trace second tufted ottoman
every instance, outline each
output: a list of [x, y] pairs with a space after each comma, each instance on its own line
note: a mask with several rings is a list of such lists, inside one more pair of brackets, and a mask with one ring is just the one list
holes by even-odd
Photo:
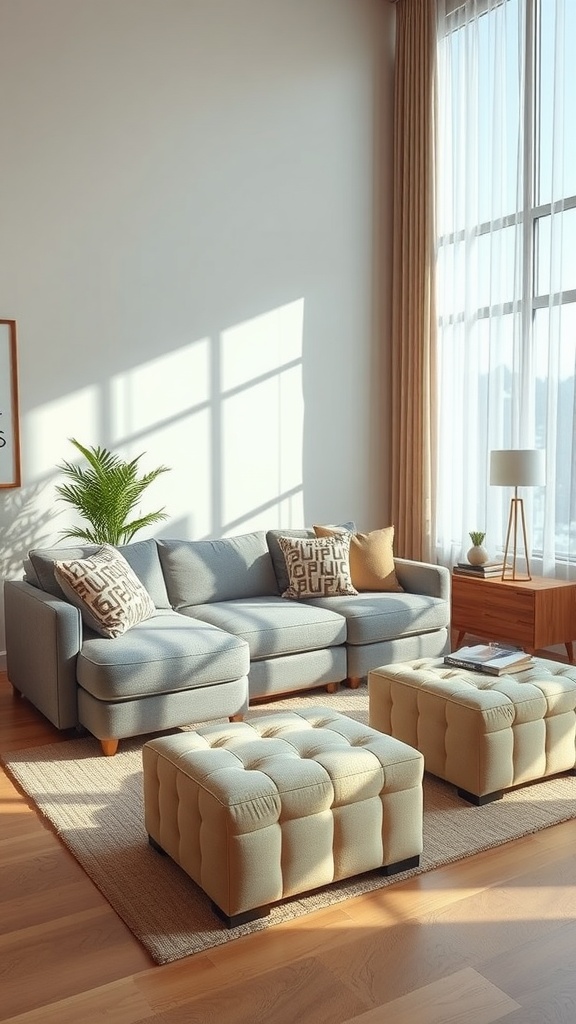
[[231, 927], [264, 914], [273, 902], [379, 867], [387, 874], [417, 866], [422, 848], [422, 755], [404, 743], [324, 707], [300, 711], [272, 713], [246, 722], [203, 726], [196, 730], [148, 741], [143, 748], [145, 823], [152, 845], [171, 856], [209, 896], [216, 910]]
[[501, 797], [502, 791], [513, 786], [574, 769], [576, 761], [576, 666], [536, 658], [528, 669], [520, 673], [495, 676], [445, 665], [442, 659], [427, 658], [377, 668], [368, 674], [370, 725], [415, 746], [424, 754], [426, 770], [456, 785], [461, 796], [478, 805]]

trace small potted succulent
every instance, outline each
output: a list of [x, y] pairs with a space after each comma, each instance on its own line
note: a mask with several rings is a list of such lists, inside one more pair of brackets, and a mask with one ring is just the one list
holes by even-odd
[[473, 565], [481, 565], [488, 561], [488, 553], [484, 547], [483, 543], [485, 536], [485, 532], [481, 531], [470, 531], [469, 534], [473, 546], [468, 550], [467, 555], [468, 562]]

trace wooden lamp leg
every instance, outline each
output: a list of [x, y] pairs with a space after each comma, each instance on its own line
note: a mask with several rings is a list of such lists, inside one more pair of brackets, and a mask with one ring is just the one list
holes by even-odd
[[[515, 488], [515, 496], [511, 499], [504, 555], [504, 560], [501, 579], [528, 581], [531, 580], [526, 527], [524, 511], [523, 499], [517, 497], [517, 488]], [[516, 569], [518, 546], [518, 518], [520, 519], [527, 570], [527, 576], [518, 576]], [[512, 574], [506, 576], [507, 560], [512, 538]]]

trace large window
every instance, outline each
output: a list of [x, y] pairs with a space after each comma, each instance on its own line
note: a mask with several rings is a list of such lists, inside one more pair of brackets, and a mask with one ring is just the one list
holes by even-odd
[[469, 546], [468, 530], [485, 528], [489, 547], [495, 556], [502, 550], [510, 494], [488, 485], [488, 461], [491, 448], [545, 448], [547, 487], [525, 493], [533, 552], [532, 566], [549, 575], [576, 575], [576, 131], [573, 127], [576, 110], [576, 0], [473, 0], [456, 7], [456, 0], [448, 0], [438, 20], [438, 105], [437, 254], [439, 470], [438, 474], [437, 545], [439, 559], [449, 565]]

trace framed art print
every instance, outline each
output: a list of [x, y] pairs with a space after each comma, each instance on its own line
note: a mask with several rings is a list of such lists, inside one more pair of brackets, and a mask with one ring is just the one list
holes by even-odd
[[0, 488], [18, 488], [21, 483], [19, 429], [18, 390], [16, 321], [0, 319]]

